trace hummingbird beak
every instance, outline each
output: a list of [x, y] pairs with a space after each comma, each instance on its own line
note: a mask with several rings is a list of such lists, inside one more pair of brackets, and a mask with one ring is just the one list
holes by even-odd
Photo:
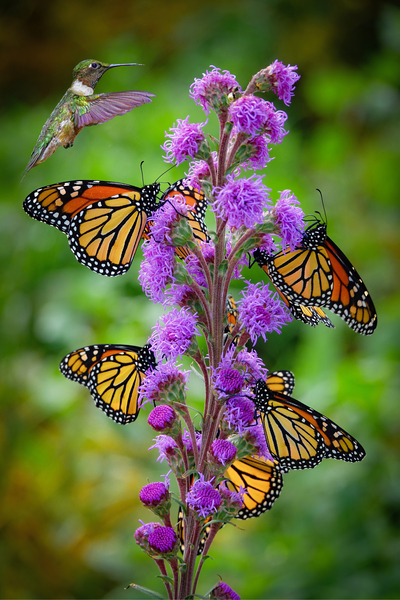
[[120, 64], [112, 64], [107, 67], [107, 70], [111, 68], [123, 66], [144, 66], [143, 64], [137, 63], [122, 63]]

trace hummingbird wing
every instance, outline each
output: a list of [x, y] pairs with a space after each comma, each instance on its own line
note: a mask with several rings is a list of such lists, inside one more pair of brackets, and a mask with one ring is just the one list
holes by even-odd
[[86, 126], [104, 123], [118, 115], [122, 115], [145, 103], [150, 103], [155, 95], [151, 93], [138, 91], [126, 91], [124, 92], [113, 92], [93, 95], [85, 98], [90, 102], [84, 106], [80, 106], [76, 109], [74, 117], [75, 121], [75, 127], [79, 130]]

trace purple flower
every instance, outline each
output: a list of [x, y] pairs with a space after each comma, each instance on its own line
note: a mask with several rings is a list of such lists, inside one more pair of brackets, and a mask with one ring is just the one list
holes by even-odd
[[269, 79], [271, 83], [273, 92], [277, 94], [280, 99], [288, 106], [290, 104], [293, 94], [294, 84], [300, 79], [300, 75], [294, 72], [299, 67], [295, 66], [286, 66], [281, 62], [275, 60], [266, 70], [269, 74]]
[[211, 445], [210, 453], [216, 460], [218, 462], [225, 466], [227, 463], [231, 463], [235, 458], [237, 453], [236, 447], [229, 440], [215, 439]]
[[221, 70], [211, 65], [212, 71], [204, 73], [202, 79], [196, 79], [190, 87], [190, 97], [194, 99], [195, 103], [202, 106], [206, 114], [209, 114], [210, 109], [220, 112], [222, 109], [227, 107], [229, 103], [229, 94], [236, 93], [243, 93], [235, 77], [225, 70], [221, 72]]
[[144, 486], [139, 493], [139, 497], [141, 502], [146, 506], [157, 506], [170, 500], [170, 494], [167, 488], [164, 483], [160, 482], [153, 482], [155, 483], [150, 483]]
[[[195, 160], [190, 163], [188, 174], [186, 176], [186, 184], [189, 184], [196, 188], [201, 189], [203, 180], [209, 180], [211, 176], [210, 171], [208, 164], [205, 160]], [[218, 161], [217, 153], [214, 150], [211, 154], [213, 161], [215, 169], [217, 169]]]
[[304, 229], [304, 213], [300, 207], [300, 203], [290, 190], [285, 190], [279, 194], [281, 194], [276, 204], [272, 210], [272, 212], [275, 217], [275, 221], [279, 228], [280, 235], [282, 239], [282, 248], [284, 249], [288, 246], [292, 251], [301, 242]]
[[234, 368], [233, 353], [235, 350], [233, 346], [232, 351], [223, 356], [217, 368], [213, 369], [212, 378], [212, 382], [215, 389], [220, 393], [221, 397], [228, 395], [236, 394], [240, 392], [244, 384], [244, 378], [243, 373]]
[[204, 481], [204, 474], [200, 474], [200, 478], [194, 482], [191, 489], [186, 496], [186, 500], [191, 509], [195, 511], [200, 517], [205, 518], [213, 513], [217, 512], [222, 500], [219, 492], [215, 489], [210, 481]]
[[165, 292], [164, 306], [171, 305], [177, 305], [181, 307], [188, 305], [197, 298], [191, 287], [185, 284], [181, 284], [174, 281], [169, 288]]
[[177, 419], [177, 416], [174, 410], [170, 406], [166, 405], [161, 405], [154, 408], [150, 413], [148, 417], [148, 422], [151, 427], [156, 431], [160, 432], [171, 428], [174, 423]]
[[198, 152], [201, 145], [205, 138], [202, 128], [206, 125], [207, 121], [204, 123], [189, 123], [189, 115], [185, 120], [178, 119], [177, 124], [170, 128], [171, 133], [165, 134], [168, 139], [161, 147], [167, 154], [163, 157], [166, 162], [179, 164], [188, 158], [194, 158]]
[[246, 488], [240, 487], [238, 492], [236, 492], [227, 488], [225, 482], [224, 482], [219, 485], [219, 492], [222, 498], [222, 502], [227, 509], [231, 507], [238, 510], [242, 507], [243, 503], [243, 497], [246, 492]]
[[[182, 435], [182, 441], [188, 452], [193, 452], [193, 446], [192, 439], [188, 431], [184, 428], [184, 431]], [[196, 443], [196, 445], [199, 452], [201, 448], [202, 438], [202, 437], [201, 433], [196, 431], [195, 433]]]
[[249, 95], [241, 97], [230, 105], [229, 112], [230, 117], [236, 132], [241, 132], [253, 138], [262, 134], [266, 134], [269, 141], [274, 144], [281, 143], [283, 138], [288, 132], [284, 130], [283, 125], [287, 118], [287, 114], [283, 111], [276, 111], [273, 104], [253, 95]]
[[161, 525], [148, 534], [148, 542], [152, 550], [158, 553], [166, 553], [170, 554], [176, 550], [178, 545], [178, 538], [176, 533], [172, 527], [166, 527]]
[[275, 462], [269, 450], [266, 442], [264, 429], [262, 424], [258, 425], [253, 425], [248, 428], [244, 436], [245, 440], [249, 442], [255, 447], [255, 451], [254, 456], [257, 458], [261, 458]]
[[168, 313], [159, 318], [158, 322], [153, 328], [153, 333], [149, 341], [153, 352], [159, 357], [165, 356], [168, 359], [175, 360], [186, 352], [191, 344], [193, 336], [200, 334], [197, 328], [197, 313], [193, 314], [188, 308], [184, 307], [179, 310], [175, 308]]
[[165, 246], [173, 245], [173, 226], [184, 216], [188, 216], [188, 206], [183, 195], [177, 193], [171, 199], [166, 202], [152, 215], [151, 236], [157, 244], [163, 243]]
[[239, 308], [239, 315], [242, 326], [242, 328], [246, 329], [254, 345], [260, 335], [266, 341], [266, 333], [274, 331], [281, 334], [281, 327], [294, 319], [288, 310], [279, 300], [278, 293], [274, 293], [269, 290], [269, 286], [262, 283], [252, 284], [248, 282], [247, 288], [241, 292], [243, 298], [240, 303]]
[[162, 526], [155, 522], [145, 523], [141, 520], [142, 526], [137, 529], [134, 534], [135, 539], [138, 544], [146, 551], [148, 550], [148, 538], [149, 534], [153, 532], [155, 528]]
[[256, 350], [249, 350], [245, 348], [239, 352], [236, 358], [237, 364], [245, 368], [246, 372], [252, 375], [256, 379], [266, 379], [268, 370], [265, 366], [263, 362], [258, 356]]
[[240, 596], [225, 583], [221, 580], [216, 587], [212, 590], [210, 595], [210, 599], [217, 600], [240, 600]]
[[169, 361], [164, 364], [159, 364], [157, 368], [148, 373], [145, 379], [143, 380], [139, 390], [139, 402], [142, 407], [148, 402], [154, 403], [165, 399], [165, 395], [169, 392], [170, 388], [177, 385], [185, 389], [189, 378], [189, 372], [179, 370], [177, 366], [171, 361]]
[[213, 211], [221, 218], [226, 219], [230, 227], [239, 228], [243, 225], [247, 228], [252, 228], [257, 223], [263, 223], [263, 210], [267, 205], [271, 203], [269, 196], [270, 189], [265, 186], [262, 182], [262, 178], [254, 174], [249, 178], [235, 179], [233, 175], [227, 175], [227, 182], [222, 188], [215, 188], [216, 199], [213, 204]]
[[264, 234], [262, 239], [259, 245], [259, 249], [266, 252], [268, 254], [272, 254], [278, 251], [278, 248], [275, 243], [271, 235], [267, 234]]
[[197, 284], [203, 287], [207, 287], [207, 281], [203, 270], [199, 260], [194, 254], [189, 254], [186, 259], [185, 262], [187, 270], [190, 276], [195, 280]]
[[159, 455], [157, 459], [158, 462], [163, 462], [164, 459], [169, 459], [171, 455], [175, 454], [177, 445], [173, 438], [167, 435], [158, 435], [154, 440], [156, 443], [148, 449], [150, 450], [155, 448], [159, 450]]
[[264, 168], [272, 159], [269, 154], [270, 150], [268, 145], [269, 141], [266, 135], [260, 135], [262, 136], [257, 136], [249, 140], [246, 145], [252, 148], [252, 156], [246, 161], [240, 165], [244, 170], [250, 169], [260, 170]]
[[235, 396], [228, 399], [225, 404], [224, 418], [230, 429], [237, 431], [239, 435], [243, 434], [254, 420], [255, 410], [255, 405], [249, 398], [242, 396]]
[[164, 298], [163, 294], [166, 287], [173, 279], [174, 268], [175, 264], [175, 252], [174, 247], [165, 245], [161, 243], [157, 243], [153, 237], [149, 240], [144, 242], [142, 246], [144, 257], [139, 270], [138, 278], [146, 295], [154, 302], [163, 302]]

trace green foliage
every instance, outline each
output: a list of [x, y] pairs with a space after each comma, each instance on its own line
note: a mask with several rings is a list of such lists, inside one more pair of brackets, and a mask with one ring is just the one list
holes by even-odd
[[[123, 590], [132, 581], [162, 591], [152, 564], [135, 543], [132, 535], [140, 520], [152, 519], [138, 501], [138, 492], [146, 482], [157, 480], [166, 467], [155, 464], [145, 412], [132, 426], [120, 427], [95, 408], [87, 390], [64, 379], [58, 372], [58, 363], [68, 351], [94, 342], [144, 344], [161, 309], [146, 300], [137, 281], [140, 253], [126, 276], [106, 279], [77, 264], [62, 233], [28, 218], [21, 208], [24, 197], [36, 187], [77, 178], [112, 180], [141, 185], [140, 161], [144, 160], [144, 181], [151, 184], [165, 169], [160, 148], [166, 130], [178, 118], [205, 121], [203, 112], [188, 99], [188, 86], [212, 64], [235, 73], [243, 86], [255, 72], [276, 59], [298, 65], [302, 78], [288, 113], [290, 134], [274, 152], [264, 178], [275, 200], [279, 190], [291, 188], [307, 213], [322, 209], [315, 187], [322, 190], [328, 214], [329, 234], [361, 272], [378, 310], [378, 328], [371, 338], [358, 337], [339, 319], [332, 317], [336, 330], [310, 328], [297, 321], [256, 348], [270, 369], [292, 369], [297, 377], [294, 396], [328, 415], [360, 440], [368, 455], [358, 466], [328, 460], [312, 471], [288, 473], [282, 494], [271, 512], [235, 527], [225, 527], [215, 540], [199, 593], [215, 585], [218, 573], [244, 598], [397, 598], [400, 593], [398, 565], [400, 512], [399, 455], [399, 259], [398, 213], [399, 167], [399, 8], [378, 3], [269, 1], [203, 2], [192, 9], [189, 2], [83, 2], [55, 0], [52, 4], [36, 3], [23, 16], [18, 3], [4, 11], [3, 24], [9, 51], [2, 63], [5, 111], [1, 119], [0, 156], [2, 165], [0, 217], [1, 421], [1, 598], [143, 598], [135, 589]], [[71, 150], [61, 149], [18, 182], [44, 122], [70, 83], [70, 74], [75, 63], [90, 57], [111, 62], [146, 62], [145, 68], [112, 70], [101, 79], [98, 92], [140, 88], [157, 94], [154, 102], [101, 126], [83, 129]], [[202, 383], [192, 376], [190, 399], [199, 400]], [[185, 171], [185, 165], [162, 177], [175, 182]], [[254, 267], [245, 278], [262, 279]]]

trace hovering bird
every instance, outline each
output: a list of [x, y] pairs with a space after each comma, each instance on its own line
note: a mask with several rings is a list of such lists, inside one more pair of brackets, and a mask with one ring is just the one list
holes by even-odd
[[33, 167], [45, 161], [60, 146], [67, 148], [71, 147], [77, 134], [86, 126], [103, 123], [118, 115], [122, 115], [145, 103], [149, 103], [155, 95], [149, 92], [131, 91], [94, 94], [95, 86], [105, 72], [114, 67], [140, 65], [138, 63], [108, 64], [91, 59], [87, 59], [79, 63], [73, 70], [73, 80], [70, 87], [57, 105], [44, 125], [34, 148], [23, 176]]

